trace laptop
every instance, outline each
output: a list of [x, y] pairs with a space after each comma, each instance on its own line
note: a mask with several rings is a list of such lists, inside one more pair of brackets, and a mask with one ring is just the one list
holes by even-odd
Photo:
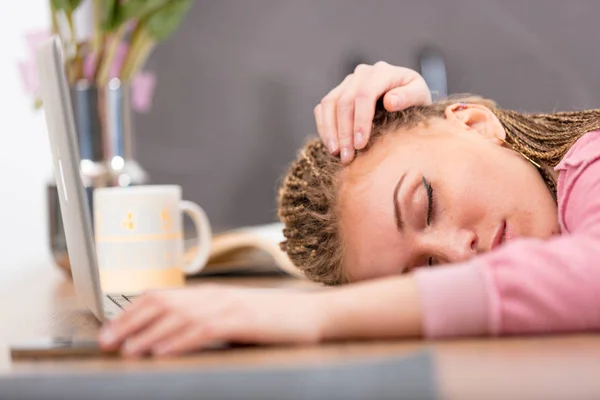
[[47, 127], [61, 212], [65, 233], [73, 280], [77, 296], [99, 321], [103, 322], [116, 316], [125, 304], [131, 302], [133, 296], [129, 294], [105, 294], [101, 290], [91, 218], [91, 214], [80, 172], [80, 155], [69, 89], [66, 78], [61, 41], [56, 35], [40, 44], [36, 50], [36, 58], [40, 83], [40, 93], [44, 108]]

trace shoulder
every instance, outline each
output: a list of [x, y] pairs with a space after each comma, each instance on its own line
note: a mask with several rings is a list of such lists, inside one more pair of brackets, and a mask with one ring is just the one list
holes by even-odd
[[569, 150], [555, 169], [560, 172], [572, 168], [576, 168], [586, 163], [592, 162], [599, 158], [600, 158], [600, 130], [592, 131], [584, 135], [579, 139], [575, 143]]
[[575, 220], [586, 218], [590, 222], [595, 219], [589, 214], [596, 214], [600, 211], [596, 202], [591, 199], [600, 199], [600, 130], [590, 132], [581, 137], [571, 148], [556, 167], [555, 170], [559, 172], [557, 191], [559, 216], [561, 227], [567, 232], [584, 221]]

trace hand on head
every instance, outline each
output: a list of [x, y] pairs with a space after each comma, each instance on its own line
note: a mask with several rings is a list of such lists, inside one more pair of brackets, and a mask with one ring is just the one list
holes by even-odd
[[373, 65], [358, 65], [353, 73], [347, 76], [342, 83], [329, 92], [314, 109], [315, 118], [319, 135], [332, 154], [340, 154], [342, 163], [347, 164], [353, 160], [355, 150], [364, 148], [369, 141], [376, 103], [382, 95], [385, 108], [389, 111], [400, 111], [413, 105], [426, 105], [432, 103], [431, 94], [423, 77], [415, 71], [407, 68], [394, 66], [384, 62], [379, 62]]

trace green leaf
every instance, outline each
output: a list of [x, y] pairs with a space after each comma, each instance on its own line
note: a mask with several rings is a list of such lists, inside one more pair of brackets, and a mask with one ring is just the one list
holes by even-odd
[[102, 13], [103, 29], [110, 31], [114, 31], [120, 27], [123, 23], [132, 20], [142, 21], [174, 0], [127, 0], [123, 1], [115, 0], [100, 0], [102, 7]]
[[121, 4], [122, 15], [125, 20], [134, 19], [140, 20], [140, 21], [145, 19], [160, 9], [173, 1], [174, 0], [128, 0]]
[[[115, 0], [99, 0], [101, 5], [102, 23], [102, 28], [107, 31], [111, 32], [116, 30], [124, 23], [131, 20], [136, 20], [147, 29], [151, 36], [156, 40], [164, 40], [176, 29], [191, 6], [194, 0], [127, 0], [123, 1]], [[74, 1], [72, 0], [61, 0], [64, 1]]]
[[116, 30], [124, 21], [121, 16], [120, 9], [121, 8], [119, 0], [98, 0], [101, 18], [100, 20], [102, 29], [109, 32]]
[[81, 0], [51, 0], [51, 5], [54, 10], [63, 10], [66, 14], [70, 14], [78, 7], [81, 2]]
[[153, 38], [158, 41], [164, 40], [172, 34], [176, 30], [188, 11], [191, 7], [193, 0], [170, 0], [163, 7], [156, 11], [147, 18], [141, 22]]

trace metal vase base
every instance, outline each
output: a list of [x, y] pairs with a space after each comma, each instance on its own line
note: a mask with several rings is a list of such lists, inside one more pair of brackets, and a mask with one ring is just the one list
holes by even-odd
[[[141, 185], [148, 183], [147, 173], [143, 169], [134, 159], [132, 138], [133, 130], [132, 115], [129, 86], [124, 84], [118, 78], [113, 78], [105, 88], [98, 88], [87, 81], [79, 81], [71, 89], [71, 97], [81, 160], [80, 165], [81, 175], [91, 213], [90, 218], [93, 224], [93, 190], [98, 187]], [[47, 185], [47, 207], [49, 222], [49, 242], [53, 259], [60, 268], [70, 273], [70, 264], [56, 183], [53, 178]]]

